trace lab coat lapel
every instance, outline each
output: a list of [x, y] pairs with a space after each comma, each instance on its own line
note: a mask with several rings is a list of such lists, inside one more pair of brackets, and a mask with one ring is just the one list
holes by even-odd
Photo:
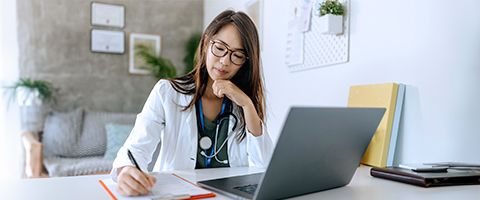
[[[190, 134], [190, 138], [192, 138], [192, 141], [197, 141], [198, 133], [196, 115], [196, 109], [194, 105], [192, 108], [192, 109], [187, 110], [185, 114], [186, 115], [184, 120], [186, 121], [177, 123], [184, 123], [184, 126], [185, 124], [187, 130], [189, 130]], [[183, 102], [180, 102], [180, 105], [185, 106], [189, 104], [193, 97], [193, 95], [185, 95], [185, 98], [183, 98]]]
[[[182, 123], [188, 133], [189, 143], [188, 143], [191, 148], [190, 149], [187, 156], [191, 164], [192, 162], [193, 164], [193, 168], [195, 167], [195, 163], [198, 145], [198, 131], [197, 127], [196, 110], [195, 105], [192, 109], [185, 111], [185, 121], [177, 123]], [[194, 96], [190, 95], [186, 95], [186, 98], [184, 98], [184, 102], [181, 102], [181, 105], [188, 105]]]

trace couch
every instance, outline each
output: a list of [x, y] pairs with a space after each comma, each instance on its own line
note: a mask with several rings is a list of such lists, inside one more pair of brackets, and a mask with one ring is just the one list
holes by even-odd
[[[25, 171], [27, 177], [65, 176], [86, 175], [91, 174], [108, 173], [111, 169], [116, 152], [111, 152], [117, 150], [121, 146], [133, 127], [136, 115], [132, 113], [122, 113], [102, 112], [79, 109], [68, 112], [50, 112], [46, 118], [43, 131], [38, 133], [30, 132], [23, 133], [23, 140], [26, 156], [26, 167]], [[121, 139], [115, 138], [120, 134], [114, 131], [119, 128], [123, 131]]]

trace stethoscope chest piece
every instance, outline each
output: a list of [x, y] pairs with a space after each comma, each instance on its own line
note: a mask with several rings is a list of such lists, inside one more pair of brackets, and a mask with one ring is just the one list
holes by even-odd
[[207, 136], [205, 136], [201, 138], [199, 144], [200, 142], [200, 148], [204, 150], [205, 150], [209, 149], [212, 145], [212, 140]]

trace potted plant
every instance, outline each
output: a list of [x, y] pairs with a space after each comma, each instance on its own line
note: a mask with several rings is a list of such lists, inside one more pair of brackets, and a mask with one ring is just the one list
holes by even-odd
[[339, 34], [343, 32], [343, 20], [344, 8], [342, 4], [337, 0], [325, 0], [325, 1], [321, 3], [319, 10], [320, 17], [321, 23], [321, 27], [322, 33], [327, 34]]
[[186, 66], [185, 70], [185, 74], [188, 73], [193, 70], [195, 63], [194, 64], [195, 58], [195, 54], [198, 46], [201, 39], [201, 33], [194, 33], [187, 41], [185, 44], [185, 48], [186, 54], [183, 60]]
[[137, 48], [135, 49], [137, 49], [135, 53], [141, 57], [145, 62], [148, 66], [148, 68], [157, 79], [168, 78], [170, 78], [176, 76], [176, 70], [174, 66], [170, 60], [154, 54], [153, 50], [144, 45], [141, 44], [136, 46]]
[[43, 126], [46, 114], [48, 110], [49, 106], [48, 104], [54, 102], [54, 89], [51, 83], [46, 81], [40, 80], [35, 80], [28, 78], [23, 78], [15, 82], [13, 86], [7, 87], [11, 92], [10, 96], [14, 98], [19, 106], [21, 114], [21, 127], [23, 131], [30, 131], [37, 132], [43, 130]]

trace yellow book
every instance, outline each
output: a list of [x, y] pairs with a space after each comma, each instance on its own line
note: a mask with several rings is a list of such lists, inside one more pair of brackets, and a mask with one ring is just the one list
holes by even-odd
[[372, 166], [381, 167], [385, 167], [387, 163], [387, 158], [389, 147], [396, 102], [398, 89], [398, 83], [386, 83], [380, 84], [361, 85], [351, 86], [348, 101], [348, 107], [382, 107], [387, 109], [365, 153], [362, 158], [361, 163]]

